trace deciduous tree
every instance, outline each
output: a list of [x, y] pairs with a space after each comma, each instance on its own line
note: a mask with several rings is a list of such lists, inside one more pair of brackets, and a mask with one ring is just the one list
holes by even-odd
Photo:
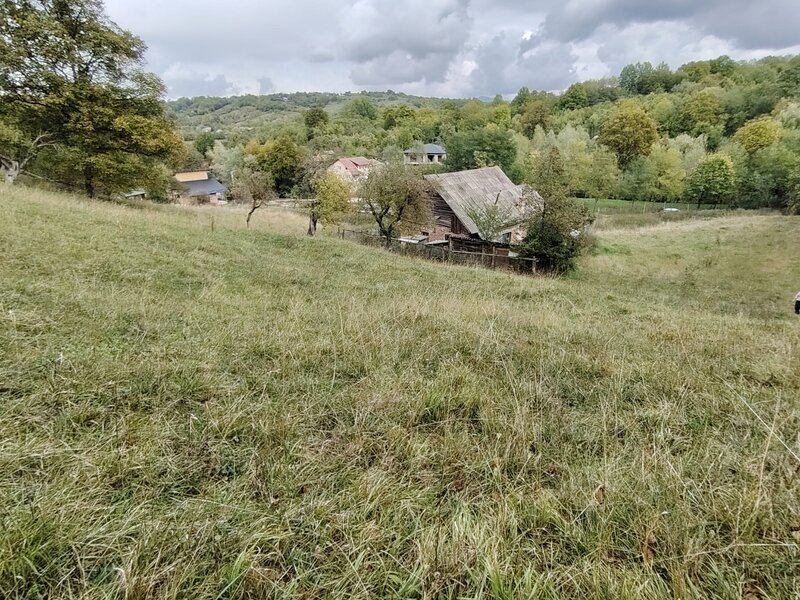
[[432, 221], [431, 201], [426, 183], [419, 173], [401, 163], [397, 162], [388, 164], [381, 168], [371, 170], [368, 176], [359, 189], [359, 196], [377, 224], [380, 233], [388, 246], [397, 234], [408, 228], [418, 230], [424, 227]]
[[316, 196], [309, 208], [309, 226], [307, 232], [309, 236], [315, 235], [318, 223], [326, 224], [336, 222], [351, 209], [352, 205], [350, 201], [351, 195], [350, 185], [333, 173], [325, 172], [316, 176], [313, 182], [314, 191]]
[[623, 168], [637, 157], [648, 154], [653, 144], [658, 137], [656, 123], [645, 111], [636, 104], [630, 101], [622, 104], [614, 111], [604, 124], [600, 138], [601, 142], [610, 148], [616, 153], [620, 167]]
[[686, 194], [687, 200], [697, 202], [698, 209], [703, 203], [716, 205], [720, 203], [727, 203], [732, 199], [735, 188], [734, 168], [730, 158], [721, 154], [717, 154], [709, 156], [698, 164], [694, 171], [688, 177], [686, 183]]
[[[107, 19], [100, 0], [0, 0], [0, 119], [20, 132], [27, 144], [43, 137], [62, 150], [59, 158], [71, 162], [70, 179], [81, 182], [88, 196], [119, 191], [149, 174], [163, 160], [178, 161], [183, 152], [183, 145], [170, 122], [165, 119], [160, 99], [164, 91], [162, 82], [142, 69], [145, 47], [142, 41]], [[114, 164], [120, 165], [119, 169], [108, 168]]]

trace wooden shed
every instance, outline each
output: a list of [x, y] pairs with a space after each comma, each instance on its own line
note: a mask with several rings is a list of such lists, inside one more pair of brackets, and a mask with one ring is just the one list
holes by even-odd
[[498, 166], [450, 173], [428, 175], [424, 178], [430, 183], [435, 195], [431, 201], [436, 224], [433, 231], [427, 232], [431, 241], [446, 239], [451, 236], [462, 236], [478, 240], [482, 239], [478, 226], [470, 215], [495, 205], [512, 215], [518, 217], [517, 222], [503, 231], [500, 240], [482, 240], [486, 242], [500, 241], [507, 244], [520, 242], [525, 234], [521, 222], [526, 212], [537, 207], [525, 206], [526, 202], [541, 204], [541, 197], [535, 192], [525, 197], [522, 186], [514, 184]]

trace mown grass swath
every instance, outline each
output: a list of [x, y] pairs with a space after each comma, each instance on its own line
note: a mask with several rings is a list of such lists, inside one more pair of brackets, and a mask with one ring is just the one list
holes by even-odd
[[415, 260], [329, 237], [306, 238], [304, 216], [259, 210], [246, 231], [243, 211], [114, 206], [17, 188], [0, 197], [0, 595], [7, 598], [392, 598], [791, 598], [800, 593], [800, 475], [795, 457], [800, 419], [800, 324], [789, 312], [800, 274], [795, 260], [798, 218], [736, 215], [598, 232], [598, 248], [569, 279], [531, 278]]

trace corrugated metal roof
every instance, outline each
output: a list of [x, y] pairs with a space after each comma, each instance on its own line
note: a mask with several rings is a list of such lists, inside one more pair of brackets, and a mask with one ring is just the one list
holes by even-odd
[[182, 183], [190, 182], [195, 181], [208, 180], [209, 176], [207, 171], [196, 171], [192, 172], [183, 172], [175, 174], [175, 179]]
[[205, 180], [184, 182], [183, 186], [185, 190], [184, 195], [191, 197], [195, 197], [216, 194], [224, 194], [228, 189], [214, 177], [210, 177]]
[[[499, 166], [489, 167], [452, 173], [426, 175], [425, 179], [429, 181], [435, 190], [450, 207], [471, 235], [479, 234], [478, 227], [468, 213], [484, 210], [488, 206], [496, 204], [523, 218], [520, 202], [523, 194], [523, 186], [515, 185], [505, 174]], [[541, 200], [540, 196], [536, 194], [532, 200]]]

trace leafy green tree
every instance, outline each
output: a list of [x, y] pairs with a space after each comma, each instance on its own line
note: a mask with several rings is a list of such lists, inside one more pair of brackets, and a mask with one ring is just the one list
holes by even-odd
[[528, 137], [532, 138], [536, 130], [537, 126], [545, 130], [550, 128], [551, 122], [551, 111], [549, 103], [543, 99], [534, 97], [527, 102], [519, 118], [521, 132]]
[[724, 109], [719, 90], [707, 88], [691, 94], [680, 107], [680, 124], [679, 131], [695, 136], [708, 132], [709, 126], [721, 128], [724, 123]]
[[527, 224], [527, 233], [519, 250], [520, 256], [535, 259], [537, 269], [548, 272], [563, 273], [574, 268], [576, 259], [588, 245], [586, 226], [592, 222], [588, 209], [567, 197], [566, 193], [567, 185], [559, 151], [554, 147], [538, 158], [532, 176], [532, 182], [543, 199], [541, 211], [534, 211]]
[[588, 105], [588, 96], [586, 87], [581, 83], [576, 83], [571, 85], [563, 95], [559, 99], [559, 107], [564, 110], [571, 110], [583, 108]]
[[478, 208], [467, 209], [467, 214], [473, 221], [478, 228], [478, 232], [481, 238], [486, 241], [499, 241], [500, 234], [504, 231], [518, 224], [518, 213], [511, 208], [503, 205], [499, 205], [497, 199], [494, 203]]
[[[0, 15], [0, 118], [6, 125], [19, 131], [28, 146], [37, 140], [46, 139], [61, 162], [72, 164], [63, 174], [69, 184], [81, 182], [87, 195], [122, 191], [149, 177], [163, 161], [178, 162], [183, 152], [183, 143], [165, 116], [160, 99], [164, 91], [162, 83], [154, 76], [142, 70], [145, 47], [141, 40], [112, 23], [104, 13], [100, 0], [0, 0]], [[39, 165], [45, 172], [55, 160]]]
[[448, 144], [447, 169], [453, 171], [457, 171], [489, 166], [499, 166], [505, 171], [510, 170], [516, 157], [516, 146], [510, 131], [494, 127], [486, 127], [478, 129], [456, 133], [450, 137]]
[[514, 98], [510, 104], [513, 116], [523, 112], [532, 95], [528, 87], [522, 87]]
[[196, 137], [194, 143], [195, 148], [202, 157], [207, 157], [209, 152], [214, 149], [215, 142], [215, 138], [213, 134], [209, 132], [203, 132]]
[[369, 121], [376, 121], [379, 115], [378, 109], [375, 106], [368, 98], [361, 96], [355, 98], [343, 107], [342, 111], [345, 115], [365, 119]]
[[617, 154], [619, 165], [622, 169], [638, 156], [647, 155], [658, 136], [656, 122], [637, 104], [630, 102], [621, 103], [606, 121], [601, 132], [600, 141]]
[[751, 121], [742, 126], [735, 134], [732, 139], [751, 154], [759, 150], [767, 147], [777, 141], [781, 133], [781, 126], [769, 117], [763, 117]]
[[358, 194], [367, 209], [374, 219], [382, 236], [388, 246], [398, 234], [409, 229], [420, 230], [432, 221], [432, 213], [431, 200], [427, 186], [421, 175], [413, 169], [407, 167], [400, 162], [390, 163], [379, 169], [373, 169], [359, 187]]
[[733, 163], [729, 157], [721, 154], [716, 154], [709, 156], [698, 164], [694, 171], [690, 173], [686, 181], [685, 195], [688, 201], [697, 203], [698, 209], [703, 203], [716, 205], [722, 203], [727, 203], [732, 200], [735, 189], [735, 179]]
[[299, 181], [304, 159], [304, 153], [302, 148], [288, 136], [282, 136], [263, 145], [252, 145], [248, 147], [248, 152], [254, 156], [260, 169], [271, 174], [274, 182], [275, 189], [280, 196], [285, 197], [290, 195], [294, 187]]
[[325, 128], [329, 122], [329, 114], [322, 108], [316, 106], [305, 111], [303, 115], [304, 122], [309, 139], [314, 138], [318, 131]]
[[328, 172], [317, 176], [312, 183], [316, 196], [309, 208], [309, 220], [308, 235], [313, 236], [316, 232], [318, 223], [326, 224], [335, 222], [348, 212], [352, 206], [350, 202], [351, 192], [350, 186], [334, 173]]
[[649, 155], [640, 157], [635, 160], [630, 164], [623, 177], [621, 188], [622, 197], [631, 200], [645, 200], [653, 202], [662, 202], [675, 201], [682, 196], [685, 174], [682, 165], [680, 152], [676, 149], [660, 144], [656, 144]]
[[388, 130], [405, 124], [409, 122], [413, 122], [415, 117], [415, 113], [413, 109], [406, 105], [399, 105], [385, 108], [382, 113], [383, 117], [383, 127]]

